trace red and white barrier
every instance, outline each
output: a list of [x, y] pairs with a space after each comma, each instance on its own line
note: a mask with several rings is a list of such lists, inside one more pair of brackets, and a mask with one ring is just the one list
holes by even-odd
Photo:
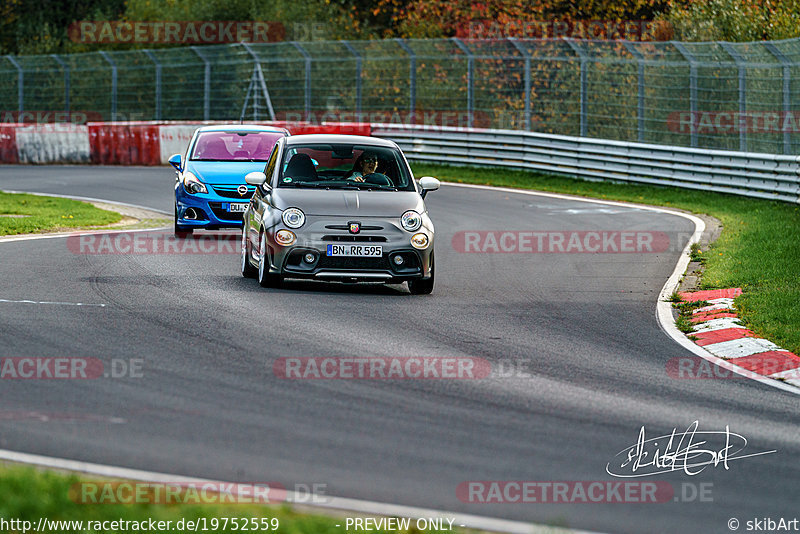
[[[223, 122], [173, 123], [146, 122], [91, 122], [85, 125], [66, 123], [28, 124], [0, 124], [0, 163], [80, 163], [132, 165], [157, 165], [166, 164], [170, 156], [177, 153], [184, 153], [195, 130], [202, 126], [212, 124], [227, 124]], [[288, 129], [294, 135], [317, 133], [331, 133], [361, 135], [371, 135], [371, 125], [364, 123], [339, 123], [321, 124], [280, 122], [259, 123]]]

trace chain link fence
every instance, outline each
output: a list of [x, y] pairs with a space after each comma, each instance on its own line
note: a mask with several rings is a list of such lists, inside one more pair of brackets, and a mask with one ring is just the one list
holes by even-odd
[[423, 40], [318, 41], [228, 45], [60, 55], [0, 57], [0, 121], [21, 117], [35, 120], [36, 113], [59, 111], [85, 115], [94, 120], [291, 120], [408, 123], [480, 128], [496, 128], [702, 148], [786, 154], [800, 153], [800, 39], [752, 43], [703, 43], [509, 39], [461, 40], [455, 38]]

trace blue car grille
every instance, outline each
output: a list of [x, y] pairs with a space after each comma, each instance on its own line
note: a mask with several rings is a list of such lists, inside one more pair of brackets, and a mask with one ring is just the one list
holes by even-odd
[[217, 195], [228, 198], [232, 198], [244, 200], [249, 200], [255, 192], [255, 187], [247, 185], [247, 191], [244, 195], [240, 195], [238, 191], [239, 184], [235, 184], [233, 185], [213, 185], [211, 186], [213, 190]]
[[214, 202], [209, 202], [209, 206], [216, 217], [221, 220], [236, 221], [243, 221], [243, 213], [239, 212], [234, 212], [232, 213], [222, 208], [222, 203]]

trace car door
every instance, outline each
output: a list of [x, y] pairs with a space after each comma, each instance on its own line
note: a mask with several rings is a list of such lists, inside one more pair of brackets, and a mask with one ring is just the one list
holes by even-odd
[[265, 167], [264, 172], [267, 178], [265, 186], [257, 187], [255, 192], [251, 200], [251, 204], [246, 214], [247, 219], [245, 223], [248, 229], [248, 236], [251, 246], [251, 250], [258, 250], [258, 245], [259, 233], [261, 226], [261, 222], [264, 218], [269, 213], [271, 201], [271, 196], [270, 189], [272, 185], [278, 158], [281, 151], [282, 143], [279, 141], [274, 147], [269, 159]]

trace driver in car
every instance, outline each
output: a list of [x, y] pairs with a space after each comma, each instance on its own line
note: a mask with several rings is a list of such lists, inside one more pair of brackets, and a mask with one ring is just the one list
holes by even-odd
[[378, 160], [377, 156], [374, 152], [364, 151], [357, 159], [350, 173], [346, 179], [364, 183], [364, 176], [375, 173], [378, 165]]

